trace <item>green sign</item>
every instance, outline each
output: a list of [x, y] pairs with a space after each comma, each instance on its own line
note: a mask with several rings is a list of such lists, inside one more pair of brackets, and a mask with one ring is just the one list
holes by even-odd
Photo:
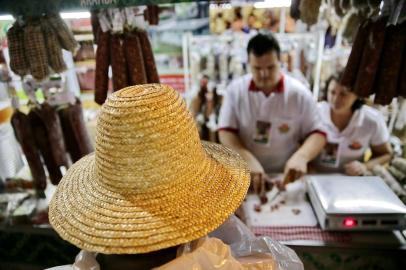
[[43, 13], [51, 11], [58, 11], [81, 10], [86, 9], [86, 10], [102, 8], [122, 7], [129, 6], [145, 5], [186, 2], [198, 2], [200, 1], [182, 0], [16, 0], [12, 1], [8, 0], [0, 0], [0, 14], [21, 14], [35, 16], [41, 15]]

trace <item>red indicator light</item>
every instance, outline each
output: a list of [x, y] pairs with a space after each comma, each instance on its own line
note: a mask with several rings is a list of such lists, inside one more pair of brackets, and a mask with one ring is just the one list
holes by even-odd
[[343, 221], [343, 225], [346, 227], [351, 228], [349, 227], [353, 227], [357, 225], [357, 223], [356, 219], [352, 218], [345, 218]]

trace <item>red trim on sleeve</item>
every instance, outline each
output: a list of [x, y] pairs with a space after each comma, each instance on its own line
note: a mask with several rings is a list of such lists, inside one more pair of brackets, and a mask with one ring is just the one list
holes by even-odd
[[310, 132], [306, 137], [306, 138], [315, 133], [319, 134], [325, 137], [326, 139], [327, 137], [327, 133], [323, 131], [319, 130], [314, 130]]
[[238, 129], [230, 127], [224, 127], [217, 129], [218, 133], [220, 131], [226, 131], [234, 133], [238, 133]]

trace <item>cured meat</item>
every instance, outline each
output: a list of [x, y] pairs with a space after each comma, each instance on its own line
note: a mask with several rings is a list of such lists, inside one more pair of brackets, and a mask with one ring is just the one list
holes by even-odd
[[24, 45], [25, 53], [27, 60], [29, 64], [30, 73], [34, 78], [38, 80], [42, 80], [46, 78], [49, 74], [47, 50], [44, 37], [42, 31], [40, 23], [32, 23], [24, 27]]
[[57, 34], [59, 42], [61, 47], [73, 53], [78, 45], [72, 33], [66, 24], [59, 15], [60, 14], [54, 14], [49, 16], [49, 22], [53, 29]]
[[11, 70], [16, 74], [22, 76], [29, 74], [29, 65], [26, 58], [25, 54], [24, 43], [24, 33], [23, 28], [19, 26], [17, 22], [10, 28], [7, 33], [8, 46], [9, 48], [10, 66]]
[[21, 146], [23, 152], [25, 156], [32, 175], [35, 187], [38, 190], [45, 190], [46, 186], [46, 176], [44, 168], [41, 159], [40, 153], [37, 147], [33, 131], [31, 128], [29, 117], [23, 113], [17, 110], [12, 114], [11, 123], [13, 127], [16, 137]]
[[142, 52], [144, 59], [145, 68], [147, 75], [148, 83], [159, 83], [159, 77], [155, 62], [153, 53], [151, 45], [149, 40], [148, 35], [146, 32], [141, 30], [137, 32], [140, 41]]
[[58, 113], [61, 120], [66, 147], [71, 157], [72, 163], [77, 161], [84, 156], [94, 151], [89, 135], [86, 128], [82, 108], [81, 103], [78, 99], [74, 105], [69, 104], [69, 106], [60, 110]]
[[45, 38], [45, 42], [47, 54], [48, 63], [54, 72], [59, 73], [63, 71], [67, 68], [63, 59], [62, 53], [62, 49], [60, 45], [56, 34], [48, 23], [47, 21], [43, 21], [42, 20], [41, 25], [42, 32]]
[[146, 84], [148, 80], [147, 75], [145, 69], [144, 60], [142, 54], [141, 46], [139, 38], [135, 33], [126, 33], [124, 40], [125, 55], [127, 62], [128, 75], [130, 85], [142, 84]]
[[113, 91], [117, 91], [123, 89], [129, 85], [128, 80], [128, 75], [124, 49], [124, 40], [122, 35], [116, 34], [112, 34], [110, 41], [110, 48], [111, 62], [113, 78]]
[[370, 25], [371, 25], [369, 21], [366, 21], [359, 27], [354, 41], [350, 55], [343, 73], [340, 83], [341, 84], [352, 89], [355, 83], [362, 58], [363, 52], [367, 39], [369, 33]]
[[380, 19], [372, 23], [363, 52], [362, 59], [358, 71], [356, 80], [353, 89], [356, 94], [361, 97], [368, 97], [372, 93], [372, 89], [380, 60], [385, 39], [385, 35], [386, 19], [381, 17]]
[[52, 156], [54, 161], [56, 165], [61, 166], [65, 166], [67, 169], [69, 164], [67, 159], [65, 143], [63, 139], [63, 133], [59, 117], [55, 109], [47, 103], [43, 103], [39, 109], [33, 109], [41, 119], [46, 130], [47, 136], [49, 143], [48, 147], [51, 149]]
[[377, 73], [373, 92], [376, 94], [374, 102], [383, 105], [391, 103], [392, 99], [398, 95], [397, 90], [398, 84], [398, 80], [402, 63], [403, 54], [405, 50], [406, 38], [406, 22], [402, 25], [391, 25], [387, 27], [386, 31], [384, 47], [382, 53], [378, 71]]
[[109, 79], [108, 74], [110, 63], [110, 32], [105, 32], [99, 31], [98, 44], [96, 54], [96, 64], [95, 87], [95, 102], [101, 105], [104, 103], [107, 97]]
[[49, 144], [49, 140], [47, 132], [44, 124], [42, 120], [36, 111], [32, 110], [28, 115], [30, 123], [32, 129], [36, 144], [43, 158], [46, 167], [48, 171], [49, 177], [52, 184], [57, 185], [60, 181], [62, 177], [62, 174], [52, 155], [51, 148]]

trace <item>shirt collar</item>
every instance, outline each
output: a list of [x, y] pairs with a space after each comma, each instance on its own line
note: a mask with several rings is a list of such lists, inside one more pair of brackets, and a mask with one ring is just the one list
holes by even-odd
[[[281, 77], [275, 88], [272, 92], [279, 93], [283, 93], [285, 88], [284, 76], [285, 75], [281, 74]], [[249, 91], [258, 92], [256, 91], [261, 91], [255, 84], [255, 83], [252, 78], [251, 80], [248, 89]]]
[[331, 118], [331, 107], [329, 103], [325, 101], [324, 102], [325, 106], [325, 110], [322, 115], [327, 123], [329, 125], [332, 127], [340, 133], [343, 134], [351, 133], [354, 127], [358, 127], [362, 126], [364, 119], [365, 115], [364, 111], [362, 107], [356, 110], [353, 114], [346, 128], [340, 132], [338, 130], [338, 129], [333, 122]]

